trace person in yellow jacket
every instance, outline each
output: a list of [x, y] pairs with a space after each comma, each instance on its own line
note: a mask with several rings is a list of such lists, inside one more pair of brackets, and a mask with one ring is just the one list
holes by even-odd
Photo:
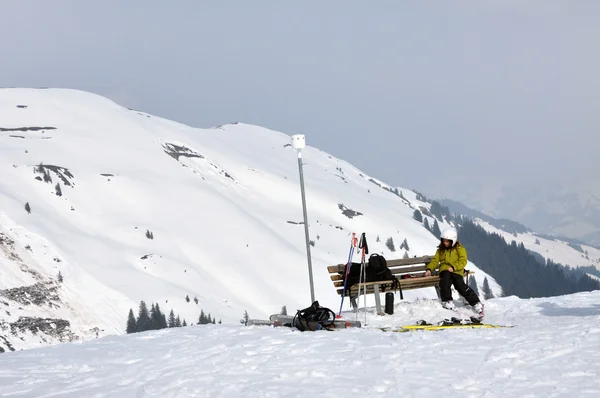
[[450, 228], [443, 231], [440, 238], [440, 244], [437, 249], [435, 255], [427, 266], [425, 276], [430, 276], [432, 272], [439, 266], [439, 282], [442, 305], [444, 308], [454, 310], [455, 306], [452, 300], [451, 286], [453, 285], [460, 295], [466, 299], [467, 301], [480, 316], [483, 317], [483, 305], [477, 295], [464, 281], [464, 269], [467, 263], [467, 252], [464, 246], [462, 246], [458, 240], [457, 230]]

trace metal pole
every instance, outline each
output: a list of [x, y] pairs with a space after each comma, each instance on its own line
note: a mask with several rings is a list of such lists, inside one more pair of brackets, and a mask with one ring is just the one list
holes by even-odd
[[304, 184], [303, 170], [301, 150], [298, 150], [298, 162], [300, 178], [301, 193], [302, 199], [303, 211], [304, 223], [306, 246], [308, 265], [309, 278], [311, 297], [311, 303], [315, 303], [315, 299], [313, 283], [312, 265], [311, 260], [310, 245], [308, 224], [305, 195]]

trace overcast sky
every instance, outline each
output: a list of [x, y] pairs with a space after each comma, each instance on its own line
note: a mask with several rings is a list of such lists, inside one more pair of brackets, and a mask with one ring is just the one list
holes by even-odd
[[352, 1], [290, 2], [233, 1], [225, 2], [135, 0], [119, 1], [0, 1], [0, 86], [63, 87], [86, 90], [110, 97], [121, 104], [201, 128], [236, 121], [257, 124], [290, 134], [306, 133], [308, 144], [326, 151], [391, 184], [440, 194], [451, 193], [461, 180], [469, 183], [554, 180], [561, 183], [580, 173], [597, 172], [600, 160], [600, 1], [464, 1], [460, 2]]

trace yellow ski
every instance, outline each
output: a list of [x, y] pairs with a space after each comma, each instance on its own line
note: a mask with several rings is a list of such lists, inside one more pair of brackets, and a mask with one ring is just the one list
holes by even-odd
[[442, 325], [408, 325], [402, 326], [395, 328], [380, 328], [384, 331], [401, 332], [406, 332], [422, 330], [439, 330], [452, 329], [463, 328], [461, 329], [470, 328], [511, 328], [515, 326], [511, 325], [505, 325], [483, 324], [478, 324], [475, 323], [471, 324], [464, 324]]

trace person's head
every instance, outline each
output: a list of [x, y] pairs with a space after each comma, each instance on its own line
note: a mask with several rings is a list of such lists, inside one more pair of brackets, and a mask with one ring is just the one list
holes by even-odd
[[457, 232], [454, 228], [448, 228], [441, 233], [440, 239], [441, 243], [440, 244], [440, 248], [445, 249], [449, 249], [453, 247], [458, 243], [458, 239]]

